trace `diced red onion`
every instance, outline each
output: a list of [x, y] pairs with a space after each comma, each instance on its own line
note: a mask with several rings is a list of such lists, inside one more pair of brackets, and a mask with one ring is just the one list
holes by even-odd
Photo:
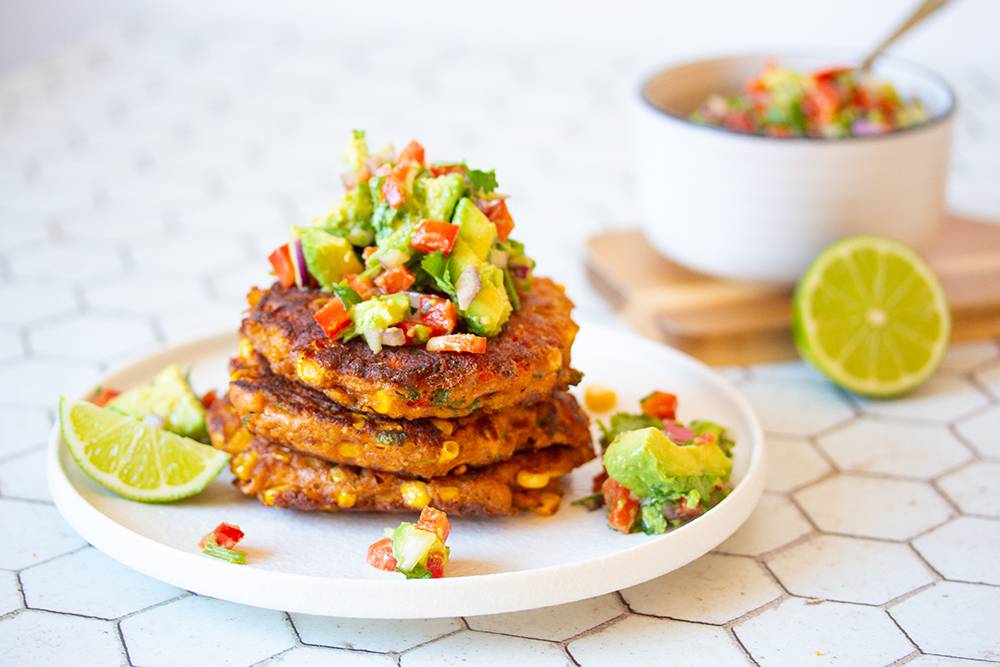
[[292, 243], [292, 255], [296, 286], [300, 288], [313, 286], [317, 284], [309, 272], [307, 266], [304, 256], [301, 239], [297, 237]]
[[410, 259], [409, 254], [393, 248], [385, 251], [379, 255], [378, 260], [385, 268], [395, 268], [404, 264]]
[[508, 269], [513, 277], [521, 280], [526, 279], [529, 275], [531, 267], [527, 264], [516, 263], [514, 264], [509, 264]]
[[477, 266], [467, 266], [460, 275], [455, 285], [458, 305], [461, 310], [465, 311], [478, 294], [481, 288], [481, 282]]
[[379, 329], [366, 329], [362, 332], [370, 349], [375, 355], [382, 351], [382, 343], [381, 336], [383, 331]]
[[889, 128], [881, 124], [864, 119], [859, 119], [852, 123], [851, 133], [855, 136], [870, 136], [879, 135], [885, 133]]
[[687, 428], [669, 420], [665, 420], [665, 430], [672, 440], [677, 443], [685, 443], [693, 441], [696, 435], [694, 432]]
[[499, 268], [504, 269], [508, 267], [509, 253], [497, 249], [493, 249], [490, 254], [489, 261]]
[[382, 332], [381, 337], [381, 344], [387, 346], [402, 346], [406, 343], [404, 331], [397, 327], [391, 327]]

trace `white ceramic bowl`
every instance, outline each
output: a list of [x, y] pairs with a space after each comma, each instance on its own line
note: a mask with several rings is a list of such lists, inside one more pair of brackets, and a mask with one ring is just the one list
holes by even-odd
[[903, 96], [919, 96], [930, 114], [928, 123], [884, 135], [838, 139], [761, 137], [696, 124], [687, 118], [709, 94], [737, 91], [768, 62], [779, 62], [803, 71], [853, 63], [851, 58], [770, 54], [701, 60], [662, 70], [645, 80], [636, 112], [636, 165], [644, 232], [663, 254], [695, 270], [727, 278], [774, 283], [794, 283], [821, 249], [838, 239], [855, 234], [885, 235], [919, 247], [934, 233], [942, 218], [956, 96], [944, 80], [919, 66], [888, 57], [880, 58], [874, 69], [877, 76], [894, 84]]

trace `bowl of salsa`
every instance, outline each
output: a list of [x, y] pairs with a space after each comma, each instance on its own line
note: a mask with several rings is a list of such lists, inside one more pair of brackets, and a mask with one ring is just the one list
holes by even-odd
[[862, 233], [886, 236], [920, 247], [933, 235], [942, 220], [956, 96], [945, 81], [924, 67], [883, 55], [869, 72], [858, 71], [849, 57], [761, 54], [692, 61], [657, 71], [643, 81], [635, 121], [637, 180], [644, 232], [662, 253], [688, 268], [726, 278], [778, 284], [794, 282], [822, 248], [843, 237]]

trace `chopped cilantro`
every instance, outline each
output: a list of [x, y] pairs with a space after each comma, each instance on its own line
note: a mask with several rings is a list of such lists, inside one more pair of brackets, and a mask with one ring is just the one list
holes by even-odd
[[406, 434], [401, 431], [381, 431], [376, 434], [375, 439], [377, 443], [395, 446], [402, 446], [407, 438]]
[[481, 194], [487, 194], [492, 192], [497, 188], [498, 184], [495, 175], [495, 170], [484, 171], [473, 169], [468, 172], [467, 177], [470, 184], [470, 188], [474, 193]]

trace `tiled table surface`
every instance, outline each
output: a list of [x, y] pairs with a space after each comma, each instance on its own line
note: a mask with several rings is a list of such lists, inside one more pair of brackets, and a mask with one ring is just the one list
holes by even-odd
[[[336, 160], [347, 129], [362, 122], [375, 140], [419, 136], [434, 156], [463, 156], [497, 168], [503, 187], [514, 193], [521, 234], [544, 271], [565, 280], [582, 320], [614, 317], [584, 281], [581, 260], [585, 234], [634, 221], [627, 157], [620, 146], [629, 88], [611, 74], [631, 61], [605, 53], [585, 65], [560, 53], [453, 59], [446, 69], [431, 66], [441, 55], [435, 48], [365, 51], [356, 42], [309, 40], [265, 24], [230, 30], [118, 23], [46, 62], [0, 80], [0, 507], [0, 664], [426, 665], [469, 664], [889, 664], [953, 665], [1000, 659], [1000, 345], [990, 342], [955, 347], [938, 377], [908, 400], [880, 404], [847, 397], [798, 362], [729, 370], [764, 421], [772, 461], [767, 493], [746, 526], [711, 554], [668, 576], [613, 595], [546, 610], [479, 618], [380, 622], [311, 617], [250, 608], [193, 595], [131, 572], [86, 545], [59, 517], [45, 488], [44, 447], [57, 393], [77, 391], [120, 361], [178, 341], [236, 325], [245, 287], [264, 278], [264, 256], [291, 223], [328, 205], [337, 191]], [[967, 115], [960, 126], [955, 190], [995, 199], [983, 171], [999, 129]], [[997, 83], [975, 71], [955, 74], [963, 93], [1000, 107]]]

